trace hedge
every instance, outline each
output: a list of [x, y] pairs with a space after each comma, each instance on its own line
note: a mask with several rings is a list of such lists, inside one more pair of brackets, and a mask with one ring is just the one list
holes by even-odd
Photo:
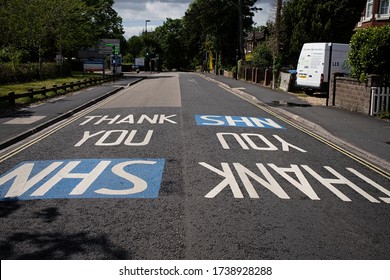
[[56, 63], [42, 63], [42, 75], [40, 75], [39, 70], [39, 63], [34, 63], [20, 64], [14, 65], [11, 63], [0, 63], [0, 85], [20, 83], [28, 82], [36, 80], [57, 78], [61, 76], [68, 76], [71, 74], [71, 68], [68, 63], [64, 63], [62, 69], [62, 75], [60, 65]]
[[372, 27], [364, 29], [360, 29], [352, 36], [350, 46], [349, 61], [351, 68], [351, 76], [364, 81], [369, 74], [373, 74], [380, 75], [385, 82], [390, 82], [390, 25], [379, 27]]

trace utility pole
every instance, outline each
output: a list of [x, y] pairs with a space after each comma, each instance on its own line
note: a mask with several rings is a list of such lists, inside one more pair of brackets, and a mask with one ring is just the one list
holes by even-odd
[[276, 14], [275, 23], [275, 28], [276, 44], [275, 44], [276, 49], [276, 53], [279, 54], [280, 48], [280, 36], [281, 16], [282, 4], [282, 0], [277, 0]]
[[242, 4], [242, 0], [238, 0], [238, 7], [237, 5], [238, 10], [238, 14], [239, 38], [239, 59], [243, 59], [244, 57], [244, 47], [243, 28], [243, 19]]
[[[144, 65], [145, 69], [143, 70], [147, 71], [146, 66], [147, 65], [149, 64], [149, 59], [148, 46], [146, 45], [146, 53], [145, 66]], [[151, 21], [149, 20], [145, 20], [145, 45], [146, 43], [147, 45], [147, 23]]]
[[282, 4], [282, 0], [277, 0], [276, 12], [275, 23], [275, 43], [273, 53], [273, 71], [272, 88], [275, 89], [275, 82], [277, 75], [277, 70], [278, 72], [277, 65], [279, 60], [280, 50], [280, 27]]

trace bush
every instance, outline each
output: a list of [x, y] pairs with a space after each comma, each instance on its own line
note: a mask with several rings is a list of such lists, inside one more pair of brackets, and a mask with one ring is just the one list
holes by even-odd
[[365, 29], [360, 29], [352, 36], [350, 46], [349, 61], [351, 68], [351, 76], [360, 80], [360, 81], [364, 81], [369, 74], [373, 74], [380, 75], [385, 82], [390, 82], [390, 25], [379, 27], [373, 27]]
[[273, 63], [273, 60], [272, 53], [268, 45], [264, 43], [259, 45], [254, 49], [253, 54], [253, 63], [255, 67], [261, 67], [265, 68], [267, 67], [271, 67]]
[[55, 63], [42, 63], [42, 72], [40, 76], [39, 69], [39, 63], [21, 63], [16, 66], [10, 62], [6, 63], [0, 63], [0, 85], [20, 83], [28, 82], [41, 79], [50, 79], [57, 78], [61, 76], [71, 76], [71, 68], [69, 63], [63, 63], [62, 68], [62, 74], [60, 65]]

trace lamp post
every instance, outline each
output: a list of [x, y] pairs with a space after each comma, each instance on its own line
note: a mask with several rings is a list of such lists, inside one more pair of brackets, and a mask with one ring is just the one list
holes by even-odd
[[147, 35], [147, 23], [151, 21], [149, 20], [145, 20], [145, 32]]
[[145, 64], [146, 64], [145, 66], [145, 71], [147, 71], [146, 67], [147, 67], [146, 65], [150, 64], [149, 63], [148, 58], [148, 54], [147, 39], [147, 23], [151, 21], [149, 20], [145, 20], [145, 36], [146, 52], [146, 57], [145, 61], [146, 59]]

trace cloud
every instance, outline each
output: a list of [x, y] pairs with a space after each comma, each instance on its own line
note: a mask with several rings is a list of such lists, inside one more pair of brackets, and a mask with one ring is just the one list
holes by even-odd
[[[145, 21], [150, 20], [147, 25], [148, 30], [153, 30], [157, 27], [162, 25], [167, 18], [171, 18], [174, 19], [183, 17], [189, 6], [192, 0], [123, 0], [115, 0], [114, 8], [122, 19], [125, 32], [125, 37], [129, 38], [134, 35], [137, 36], [143, 32], [145, 28]], [[256, 6], [263, 8], [263, 10], [255, 14], [254, 20], [257, 24], [257, 26], [262, 25], [269, 19], [272, 12], [272, 8], [274, 0], [260, 0]]]

